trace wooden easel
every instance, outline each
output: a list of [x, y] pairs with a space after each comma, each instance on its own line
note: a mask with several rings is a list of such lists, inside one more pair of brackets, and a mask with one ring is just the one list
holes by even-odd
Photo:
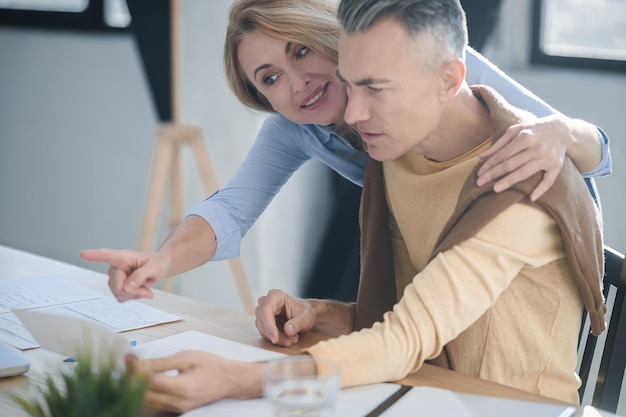
[[[180, 123], [178, 95], [179, 65], [178, 53], [180, 29], [179, 25], [180, 7], [179, 0], [171, 0], [172, 78], [172, 122], [161, 125], [156, 131], [156, 145], [146, 201], [139, 238], [138, 251], [148, 252], [153, 249], [160, 211], [166, 189], [169, 184], [169, 214], [168, 225], [170, 230], [182, 220], [184, 213], [184, 184], [182, 158], [182, 149], [187, 145], [193, 157], [203, 186], [204, 193], [208, 196], [218, 189], [218, 184], [203, 137], [201, 129], [197, 127], [185, 126]], [[254, 314], [254, 302], [241, 259], [235, 258], [228, 261], [244, 310], [248, 314]], [[173, 277], [165, 282], [165, 289], [170, 292], [174, 290]]]

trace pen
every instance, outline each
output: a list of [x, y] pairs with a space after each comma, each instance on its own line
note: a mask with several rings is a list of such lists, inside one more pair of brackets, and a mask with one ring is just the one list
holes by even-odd
[[[72, 363], [76, 362], [76, 359], [72, 357], [68, 357], [64, 359], [63, 362], [68, 363]], [[129, 343], [131, 347], [133, 347], [137, 346], [137, 341], [135, 340], [130, 340]]]

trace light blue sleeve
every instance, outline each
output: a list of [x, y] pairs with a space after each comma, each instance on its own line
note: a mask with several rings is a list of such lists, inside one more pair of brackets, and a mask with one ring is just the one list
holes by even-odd
[[281, 188], [296, 170], [310, 158], [303, 150], [306, 138], [298, 137], [301, 133], [297, 129], [287, 130], [293, 125], [277, 123], [278, 118], [269, 116], [261, 128], [255, 141], [242, 164], [228, 183], [214, 194], [188, 211], [185, 216], [196, 215], [206, 220], [214, 230], [217, 242], [217, 251], [212, 260], [221, 260], [239, 257], [241, 239], [262, 213]]
[[[476, 85], [480, 84], [492, 87], [510, 103], [519, 108], [524, 109], [540, 117], [556, 113], [557, 111], [527, 89], [507, 75], [496, 66], [472, 48], [468, 47], [466, 50], [466, 64], [467, 70], [466, 79], [469, 85]], [[612, 170], [612, 162], [609, 149], [609, 139], [606, 133], [601, 129], [597, 127], [598, 133], [598, 139], [601, 145], [601, 159], [598, 165], [592, 170], [583, 174], [586, 177], [593, 177], [609, 175]]]
[[610, 154], [609, 139], [608, 135], [604, 132], [601, 128], [597, 127], [599, 134], [599, 138], [601, 145], [601, 159], [598, 165], [593, 169], [583, 174], [583, 176], [587, 178], [598, 177], [606, 176], [612, 174], [612, 159]]

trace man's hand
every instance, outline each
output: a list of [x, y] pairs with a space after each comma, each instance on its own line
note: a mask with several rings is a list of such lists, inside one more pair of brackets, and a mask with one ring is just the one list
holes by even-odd
[[298, 343], [300, 333], [308, 331], [314, 326], [317, 314], [311, 303], [307, 300], [294, 297], [280, 290], [270, 290], [267, 296], [263, 296], [258, 299], [258, 304], [255, 311], [256, 321], [256, 326], [262, 336], [268, 339], [274, 344], [288, 347]]
[[572, 143], [573, 139], [562, 118], [554, 116], [547, 116], [529, 124], [519, 124], [509, 127], [503, 136], [496, 141], [491, 148], [482, 154], [481, 158], [486, 160], [478, 172], [477, 186], [481, 186], [496, 181], [493, 187], [495, 192], [501, 192], [539, 172], [544, 171], [543, 179], [533, 191], [530, 197], [534, 201], [541, 197], [553, 184], [561, 169], [568, 147]]
[[133, 299], [144, 298], [153, 298], [153, 293], [151, 289], [159, 280], [166, 277], [167, 270], [166, 263], [156, 256], [130, 250], [100, 249], [89, 249], [81, 251], [80, 255], [82, 259], [89, 261], [107, 263], [110, 265], [108, 272], [109, 279], [108, 284], [115, 297], [121, 302]]
[[[126, 356], [126, 363], [130, 372], [139, 372], [148, 378], [148, 387], [143, 401], [148, 407], [178, 413], [182, 413], [206, 404], [225, 398], [236, 398], [240, 399], [258, 397], [262, 395], [262, 364], [230, 360], [205, 352], [188, 350], [180, 352], [163, 358], [140, 360], [131, 354]], [[170, 374], [173, 370], [177, 374]]]

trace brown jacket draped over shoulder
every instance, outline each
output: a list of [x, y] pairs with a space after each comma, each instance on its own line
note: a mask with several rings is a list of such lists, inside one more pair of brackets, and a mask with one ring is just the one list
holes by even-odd
[[[527, 197], [543, 177], [541, 172], [501, 193], [494, 193], [491, 184], [478, 188], [476, 183], [478, 164], [463, 186], [454, 212], [441, 233], [431, 259], [436, 255], [473, 236], [496, 216], [512, 204], [520, 203], [538, 206], [545, 210], [554, 218], [560, 229], [572, 275], [576, 283], [585, 306], [590, 313], [592, 334], [599, 335], [605, 328], [604, 314], [606, 310], [602, 287], [604, 268], [603, 240], [600, 217], [596, 207], [587, 192], [580, 174], [570, 160], [566, 158], [562, 169], [554, 184], [539, 200], [533, 202]], [[381, 321], [384, 313], [390, 310], [397, 301], [395, 278], [384, 181], [381, 163], [370, 158], [366, 164], [360, 216], [362, 233], [361, 242], [361, 276], [356, 305], [354, 330], [369, 327], [376, 321]], [[494, 129], [494, 138], [499, 138], [511, 125], [531, 120], [534, 116], [511, 106], [489, 87], [475, 86], [472, 91], [489, 109]], [[437, 198], [437, 196], [425, 196], [425, 198]], [[444, 352], [451, 356], [452, 352]]]

